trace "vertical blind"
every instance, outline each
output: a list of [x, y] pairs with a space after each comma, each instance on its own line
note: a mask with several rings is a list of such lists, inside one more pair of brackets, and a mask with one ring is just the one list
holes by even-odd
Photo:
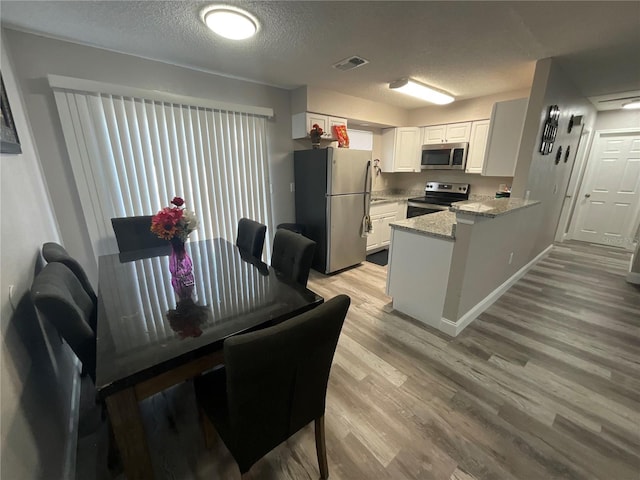
[[[168, 205], [173, 196], [183, 196], [187, 208], [196, 212], [200, 225], [190, 238], [196, 240], [221, 237], [234, 241], [238, 219], [248, 217], [272, 227], [266, 137], [266, 118], [261, 115], [147, 98], [53, 88], [76, 183], [95, 256], [118, 252], [110, 220], [114, 217], [149, 215]], [[265, 252], [271, 252], [270, 240], [267, 235]]]

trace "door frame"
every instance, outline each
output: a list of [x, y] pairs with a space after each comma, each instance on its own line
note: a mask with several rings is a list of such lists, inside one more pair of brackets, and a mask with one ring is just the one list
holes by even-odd
[[585, 127], [581, 131], [575, 159], [572, 168], [563, 203], [555, 237], [555, 242], [561, 242], [572, 239], [572, 232], [571, 223], [576, 211], [577, 196], [586, 172], [592, 146], [595, 135], [591, 129]]
[[[596, 143], [602, 136], [632, 134], [640, 135], [640, 127], [633, 127], [631, 128], [608, 129], [596, 130], [591, 139], [588, 151], [589, 152], [587, 161], [585, 163], [584, 171], [580, 180], [576, 185], [576, 191], [573, 200], [575, 207], [572, 212], [566, 239], [570, 239], [575, 238], [575, 232], [577, 228], [577, 220], [580, 207], [577, 202], [578, 197], [583, 193], [584, 183], [589, 174], [589, 169], [593, 167], [594, 147]], [[639, 208], [633, 221], [637, 226], [640, 221], [640, 210]], [[629, 249], [634, 249], [637, 244], [637, 240], [629, 244]], [[634, 235], [638, 232], [638, 225], [636, 231], [631, 234]]]

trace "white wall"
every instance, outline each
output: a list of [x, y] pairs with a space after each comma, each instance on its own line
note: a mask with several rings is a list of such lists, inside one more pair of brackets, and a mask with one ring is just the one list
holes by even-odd
[[487, 177], [476, 174], [467, 174], [463, 172], [447, 171], [426, 171], [418, 173], [382, 173], [379, 177], [375, 179], [374, 190], [399, 190], [424, 191], [425, 184], [429, 181], [433, 181], [463, 183], [468, 183], [471, 187], [470, 193], [474, 195], [479, 195], [495, 197], [495, 194], [500, 184], [505, 184], [510, 186], [512, 182], [512, 177]]
[[[3, 41], [1, 64], [3, 78], [23, 152], [18, 155], [2, 155], [0, 159], [0, 190], [1, 216], [0, 245], [1, 252], [0, 309], [2, 345], [2, 362], [0, 368], [1, 390], [1, 461], [0, 478], [8, 479], [63, 478], [67, 448], [75, 450], [75, 445], [68, 435], [68, 421], [70, 414], [72, 382], [77, 375], [74, 356], [51, 327], [38, 321], [27, 295], [39, 262], [41, 244], [48, 241], [59, 241], [58, 229], [36, 150], [12, 66]], [[9, 285], [14, 285], [16, 302], [20, 307], [14, 312], [9, 299]]]
[[524, 98], [529, 96], [530, 89], [521, 89], [519, 90], [492, 95], [457, 101], [446, 105], [434, 105], [416, 109], [409, 111], [409, 126], [423, 126], [462, 122], [486, 119], [490, 119], [493, 106], [495, 102]]
[[618, 110], [598, 111], [594, 127], [595, 131], [602, 130], [621, 129], [637, 127], [640, 126], [640, 109], [631, 110], [619, 109]]
[[[385, 126], [408, 126], [408, 111], [404, 109], [390, 105], [380, 103], [369, 100], [311, 86], [306, 86], [306, 111], [325, 114]], [[302, 102], [298, 101], [300, 95], [294, 95], [294, 102], [297, 108], [302, 108]]]
[[455, 322], [459, 320], [470, 310], [527, 264], [534, 257], [531, 253], [535, 243], [542, 210], [539, 204], [530, 207], [517, 210], [508, 214], [492, 218], [477, 216], [468, 216], [467, 220], [475, 221], [473, 225], [459, 222], [456, 226], [456, 239], [454, 247], [443, 314], [445, 318]]
[[23, 89], [28, 116], [31, 120], [35, 140], [42, 159], [42, 166], [67, 251], [87, 266], [87, 272], [93, 282], [97, 282], [97, 264], [94, 258], [74, 181], [52, 92], [47, 83], [46, 74], [55, 74], [168, 92], [190, 96], [221, 100], [232, 103], [269, 107], [274, 109], [275, 117], [268, 122], [268, 147], [270, 162], [274, 224], [294, 221], [294, 198], [288, 184], [293, 181], [290, 97], [290, 91], [205, 73], [163, 63], [6, 29], [6, 44], [15, 61], [16, 76]]
[[[581, 115], [584, 127], [592, 131], [596, 116], [596, 111], [591, 102], [582, 95], [560, 67], [552, 58], [537, 61], [535, 74], [528, 105], [512, 189], [512, 197], [524, 197], [529, 190], [531, 199], [540, 200], [542, 204], [541, 223], [532, 257], [536, 255], [553, 243], [566, 191], [580, 136], [580, 128], [574, 128], [570, 134], [567, 130], [570, 115]], [[543, 155], [538, 152], [548, 108], [552, 105], [558, 105], [560, 112], [557, 137], [551, 154]], [[559, 164], [555, 165], [555, 159], [559, 146], [564, 150]], [[564, 153], [569, 145], [571, 153], [568, 161], [564, 163]]]

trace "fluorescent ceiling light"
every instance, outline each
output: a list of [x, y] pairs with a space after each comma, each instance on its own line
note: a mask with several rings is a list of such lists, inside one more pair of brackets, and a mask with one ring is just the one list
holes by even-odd
[[213, 6], [206, 9], [203, 13], [203, 21], [213, 32], [223, 37], [234, 40], [242, 40], [252, 37], [258, 31], [258, 23], [256, 19], [246, 11], [234, 7], [226, 6]]
[[388, 88], [437, 104], [442, 105], [450, 103], [454, 101], [454, 97], [445, 93], [439, 91], [410, 79], [406, 78], [391, 83]]
[[627, 109], [640, 109], [640, 99], [635, 99], [630, 102], [622, 104], [622, 108]]

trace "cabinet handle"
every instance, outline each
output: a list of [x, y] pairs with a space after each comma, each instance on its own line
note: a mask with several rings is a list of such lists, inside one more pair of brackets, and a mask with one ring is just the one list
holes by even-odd
[[590, 193], [586, 193], [588, 194], [585, 194], [585, 198], [590, 198], [591, 194]]

